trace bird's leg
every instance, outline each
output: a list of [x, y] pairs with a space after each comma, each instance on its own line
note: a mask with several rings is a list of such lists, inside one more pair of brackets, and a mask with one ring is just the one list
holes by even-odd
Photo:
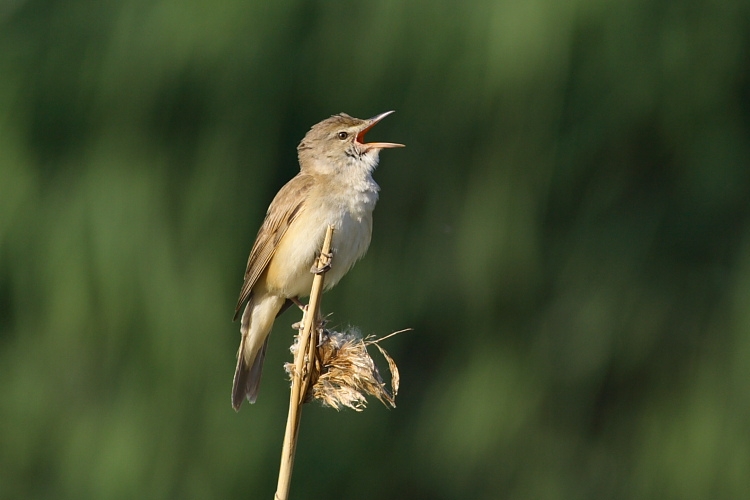
[[303, 316], [301, 320], [292, 324], [292, 328], [298, 330], [302, 331], [304, 324], [304, 316], [307, 312], [308, 306], [300, 301], [298, 297], [291, 297], [289, 300], [293, 303], [298, 306], [301, 311], [303, 312]]
[[318, 268], [314, 263], [311, 269], [311, 273], [318, 275], [327, 272], [331, 267], [331, 263], [333, 256], [333, 250], [329, 253], [320, 253], [320, 257], [319, 261], [324, 262], [322, 266]]

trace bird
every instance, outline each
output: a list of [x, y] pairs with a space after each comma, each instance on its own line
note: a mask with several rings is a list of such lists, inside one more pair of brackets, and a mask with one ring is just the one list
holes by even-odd
[[325, 289], [333, 287], [367, 251], [371, 240], [373, 214], [380, 188], [371, 176], [378, 165], [380, 150], [403, 147], [403, 144], [380, 142], [364, 143], [365, 134], [393, 111], [388, 111], [367, 119], [357, 119], [345, 113], [333, 115], [311, 127], [297, 147], [300, 172], [282, 187], [271, 202], [251, 250], [234, 316], [235, 321], [242, 311], [240, 326], [241, 338], [232, 388], [232, 407], [238, 412], [245, 398], [251, 403], [256, 402], [269, 335], [276, 317], [293, 304], [302, 305], [299, 298], [309, 295], [315, 270], [314, 265], [319, 254], [328, 224], [334, 227], [331, 249], [332, 263], [326, 275]]

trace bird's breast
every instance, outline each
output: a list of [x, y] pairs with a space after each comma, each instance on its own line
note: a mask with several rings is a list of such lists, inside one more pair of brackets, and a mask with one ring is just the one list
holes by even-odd
[[377, 191], [351, 193], [337, 197], [327, 193], [317, 196], [313, 195], [306, 201], [305, 206], [283, 236], [268, 266], [266, 273], [266, 286], [274, 293], [287, 297], [305, 296], [309, 295], [313, 277], [310, 271], [321, 248], [328, 224], [335, 227], [332, 241], [333, 259], [330, 270], [326, 275], [325, 284], [327, 289], [334, 286], [366, 252], [370, 244], [372, 228], [372, 214], [377, 198]]

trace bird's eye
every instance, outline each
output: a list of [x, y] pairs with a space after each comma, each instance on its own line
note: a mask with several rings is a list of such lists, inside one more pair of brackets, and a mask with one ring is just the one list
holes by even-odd
[[344, 131], [342, 131], [338, 133], [338, 137], [340, 140], [344, 140], [347, 139], [348, 135], [348, 133]]

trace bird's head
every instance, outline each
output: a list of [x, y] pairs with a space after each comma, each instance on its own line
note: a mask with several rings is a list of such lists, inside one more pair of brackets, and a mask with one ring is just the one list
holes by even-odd
[[394, 111], [389, 111], [368, 119], [358, 119], [343, 113], [331, 116], [315, 125], [308, 132], [297, 148], [301, 169], [324, 174], [333, 174], [352, 169], [360, 170], [368, 174], [377, 166], [380, 149], [403, 147], [405, 145], [394, 143], [380, 142], [364, 143], [365, 134], [381, 120]]

